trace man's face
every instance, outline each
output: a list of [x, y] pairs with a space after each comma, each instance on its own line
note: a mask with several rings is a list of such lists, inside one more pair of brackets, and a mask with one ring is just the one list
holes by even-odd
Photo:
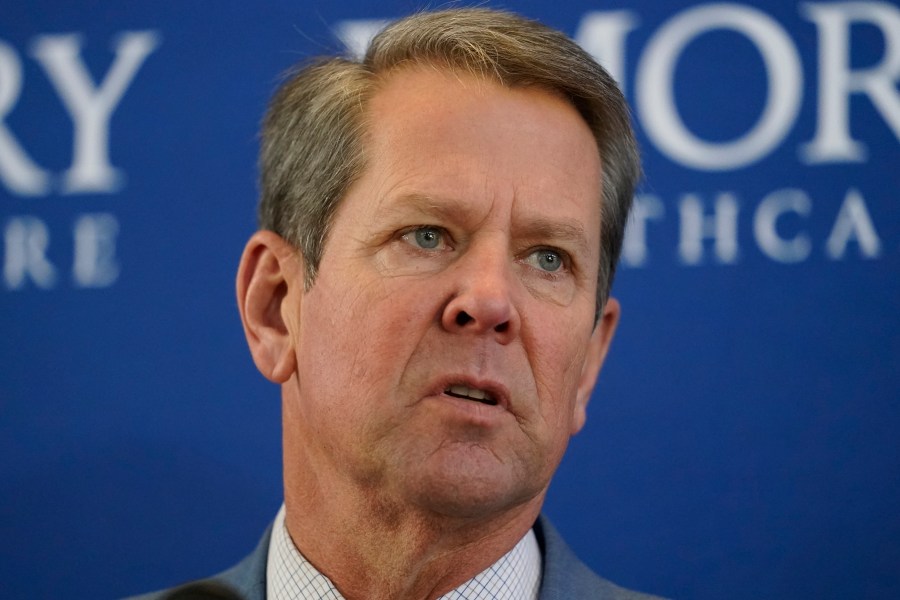
[[594, 139], [575, 109], [559, 98], [538, 89], [509, 89], [464, 75], [412, 67], [392, 74], [370, 102], [365, 173], [349, 190], [333, 220], [314, 286], [303, 294], [289, 294], [282, 308], [296, 355], [297, 375], [285, 384], [285, 437], [296, 456], [285, 456], [287, 470], [322, 487], [347, 486], [375, 493], [383, 500], [448, 515], [482, 515], [532, 501], [539, 503], [570, 437], [584, 422], [584, 408], [616, 320], [613, 316], [593, 328], [600, 241], [600, 161]]

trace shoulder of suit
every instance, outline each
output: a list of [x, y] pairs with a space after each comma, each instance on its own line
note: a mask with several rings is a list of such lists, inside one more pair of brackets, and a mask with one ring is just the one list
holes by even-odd
[[543, 576], [539, 600], [568, 600], [577, 599], [606, 600], [664, 600], [659, 597], [627, 589], [597, 575], [575, 555], [546, 517], [540, 516], [534, 527], [544, 557]]
[[176, 587], [124, 599], [127, 600], [178, 600], [194, 597], [226, 600], [233, 595], [243, 600], [265, 600], [266, 592], [266, 568], [271, 528], [271, 524], [262, 537], [255, 550], [236, 565], [212, 577], [189, 582]]

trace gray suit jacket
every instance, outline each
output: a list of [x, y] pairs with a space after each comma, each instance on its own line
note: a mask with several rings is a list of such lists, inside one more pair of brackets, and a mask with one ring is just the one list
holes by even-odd
[[[594, 574], [585, 564], [580, 561], [545, 517], [541, 516], [536, 523], [534, 528], [543, 556], [543, 573], [539, 596], [540, 600], [661, 600], [657, 597], [624, 589]], [[236, 566], [211, 578], [207, 582], [228, 586], [246, 600], [266, 600], [266, 572], [271, 526], [254, 551]], [[169, 590], [132, 598], [131, 600], [165, 600], [174, 590]], [[210, 594], [210, 598], [223, 597]]]

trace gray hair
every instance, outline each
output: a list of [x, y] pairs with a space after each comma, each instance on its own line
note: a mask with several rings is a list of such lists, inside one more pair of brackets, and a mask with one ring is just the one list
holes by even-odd
[[534, 21], [511, 13], [481, 8], [468, 8], [419, 13], [392, 23], [373, 39], [362, 61], [334, 57], [316, 60], [296, 70], [274, 96], [264, 120], [260, 158], [261, 194], [259, 209], [260, 227], [278, 233], [302, 253], [306, 266], [305, 286], [313, 284], [333, 215], [350, 186], [360, 177], [365, 166], [364, 140], [368, 102], [385, 76], [405, 66], [426, 65], [473, 74], [508, 87], [537, 87], [562, 96], [577, 109], [596, 139], [602, 167], [601, 250], [598, 278], [597, 315], [608, 298], [624, 236], [625, 225], [640, 172], [640, 161], [625, 100], [613, 78], [567, 35]]

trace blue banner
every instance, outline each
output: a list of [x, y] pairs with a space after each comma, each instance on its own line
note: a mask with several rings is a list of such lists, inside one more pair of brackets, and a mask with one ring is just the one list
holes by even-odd
[[[623, 305], [623, 320], [589, 408], [587, 427], [574, 440], [549, 492], [547, 513], [582, 558], [599, 573], [623, 585], [681, 599], [900, 598], [900, 184], [900, 7], [896, 1], [610, 2], [521, 0], [502, 5], [568, 32], [616, 76], [632, 105], [645, 168], [613, 293]], [[234, 276], [242, 245], [254, 229], [258, 123], [283, 71], [310, 55], [359, 50], [382, 22], [418, 8], [410, 2], [69, 2], [4, 2], [0, 27], [0, 430], [0, 593], [5, 598], [114, 598], [220, 571], [250, 551], [281, 503], [280, 392], [257, 373], [246, 348], [234, 297]]]

